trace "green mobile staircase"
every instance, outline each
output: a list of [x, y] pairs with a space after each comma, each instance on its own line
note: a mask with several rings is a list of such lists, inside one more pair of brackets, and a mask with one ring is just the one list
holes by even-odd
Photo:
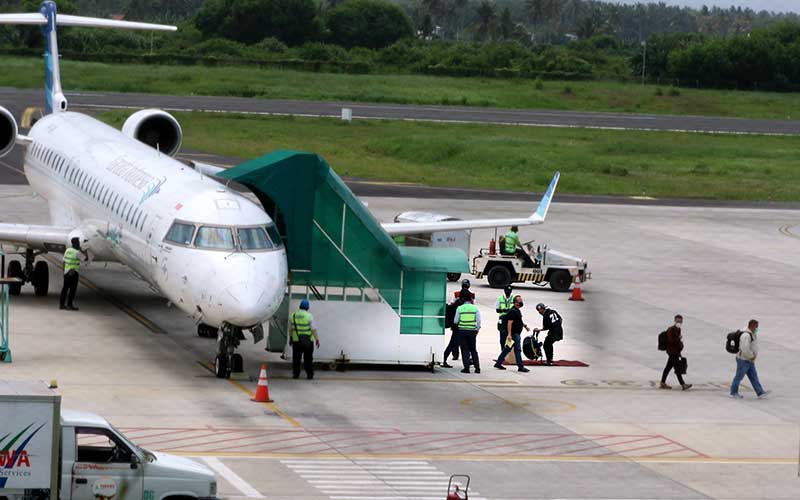
[[[0, 279], [0, 362], [10, 363], [12, 360], [9, 337], [9, 286], [20, 281], [15, 278], [5, 278], [4, 275]], [[0, 250], [0, 268], [5, 269], [5, 254]]]

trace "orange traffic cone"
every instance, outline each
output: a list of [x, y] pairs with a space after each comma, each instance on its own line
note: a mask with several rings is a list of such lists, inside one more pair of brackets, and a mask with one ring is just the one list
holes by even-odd
[[572, 301], [585, 301], [582, 295], [581, 284], [580, 276], [578, 274], [575, 279], [575, 283], [573, 289], [572, 294], [569, 300]]
[[269, 396], [268, 381], [266, 366], [266, 364], [262, 364], [259, 377], [257, 389], [255, 396], [252, 401], [261, 403], [272, 402]]

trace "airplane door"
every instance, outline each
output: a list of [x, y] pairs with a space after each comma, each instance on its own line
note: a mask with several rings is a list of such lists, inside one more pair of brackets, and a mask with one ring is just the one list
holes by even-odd
[[76, 429], [77, 455], [72, 472], [71, 500], [141, 500], [143, 492], [143, 465], [140, 458], [121, 438], [108, 428], [83, 427]]

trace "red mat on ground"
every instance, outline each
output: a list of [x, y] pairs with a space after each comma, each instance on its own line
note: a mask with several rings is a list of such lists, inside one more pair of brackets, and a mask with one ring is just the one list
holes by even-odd
[[[583, 362], [575, 360], [557, 360], [553, 362], [553, 366], [572, 367], [589, 367], [589, 365]], [[529, 360], [525, 360], [522, 361], [525, 366], [542, 366], [546, 363], [541, 360]], [[517, 364], [514, 362], [504, 362], [503, 364], [506, 366], [514, 366]]]

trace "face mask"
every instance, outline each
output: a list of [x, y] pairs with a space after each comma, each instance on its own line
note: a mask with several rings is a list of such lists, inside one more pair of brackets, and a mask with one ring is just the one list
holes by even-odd
[[521, 308], [522, 308], [524, 304], [521, 300], [519, 303], [518, 301], [518, 307]]
[[755, 329], [754, 327], [753, 333], [758, 333], [759, 329], [757, 326]]

